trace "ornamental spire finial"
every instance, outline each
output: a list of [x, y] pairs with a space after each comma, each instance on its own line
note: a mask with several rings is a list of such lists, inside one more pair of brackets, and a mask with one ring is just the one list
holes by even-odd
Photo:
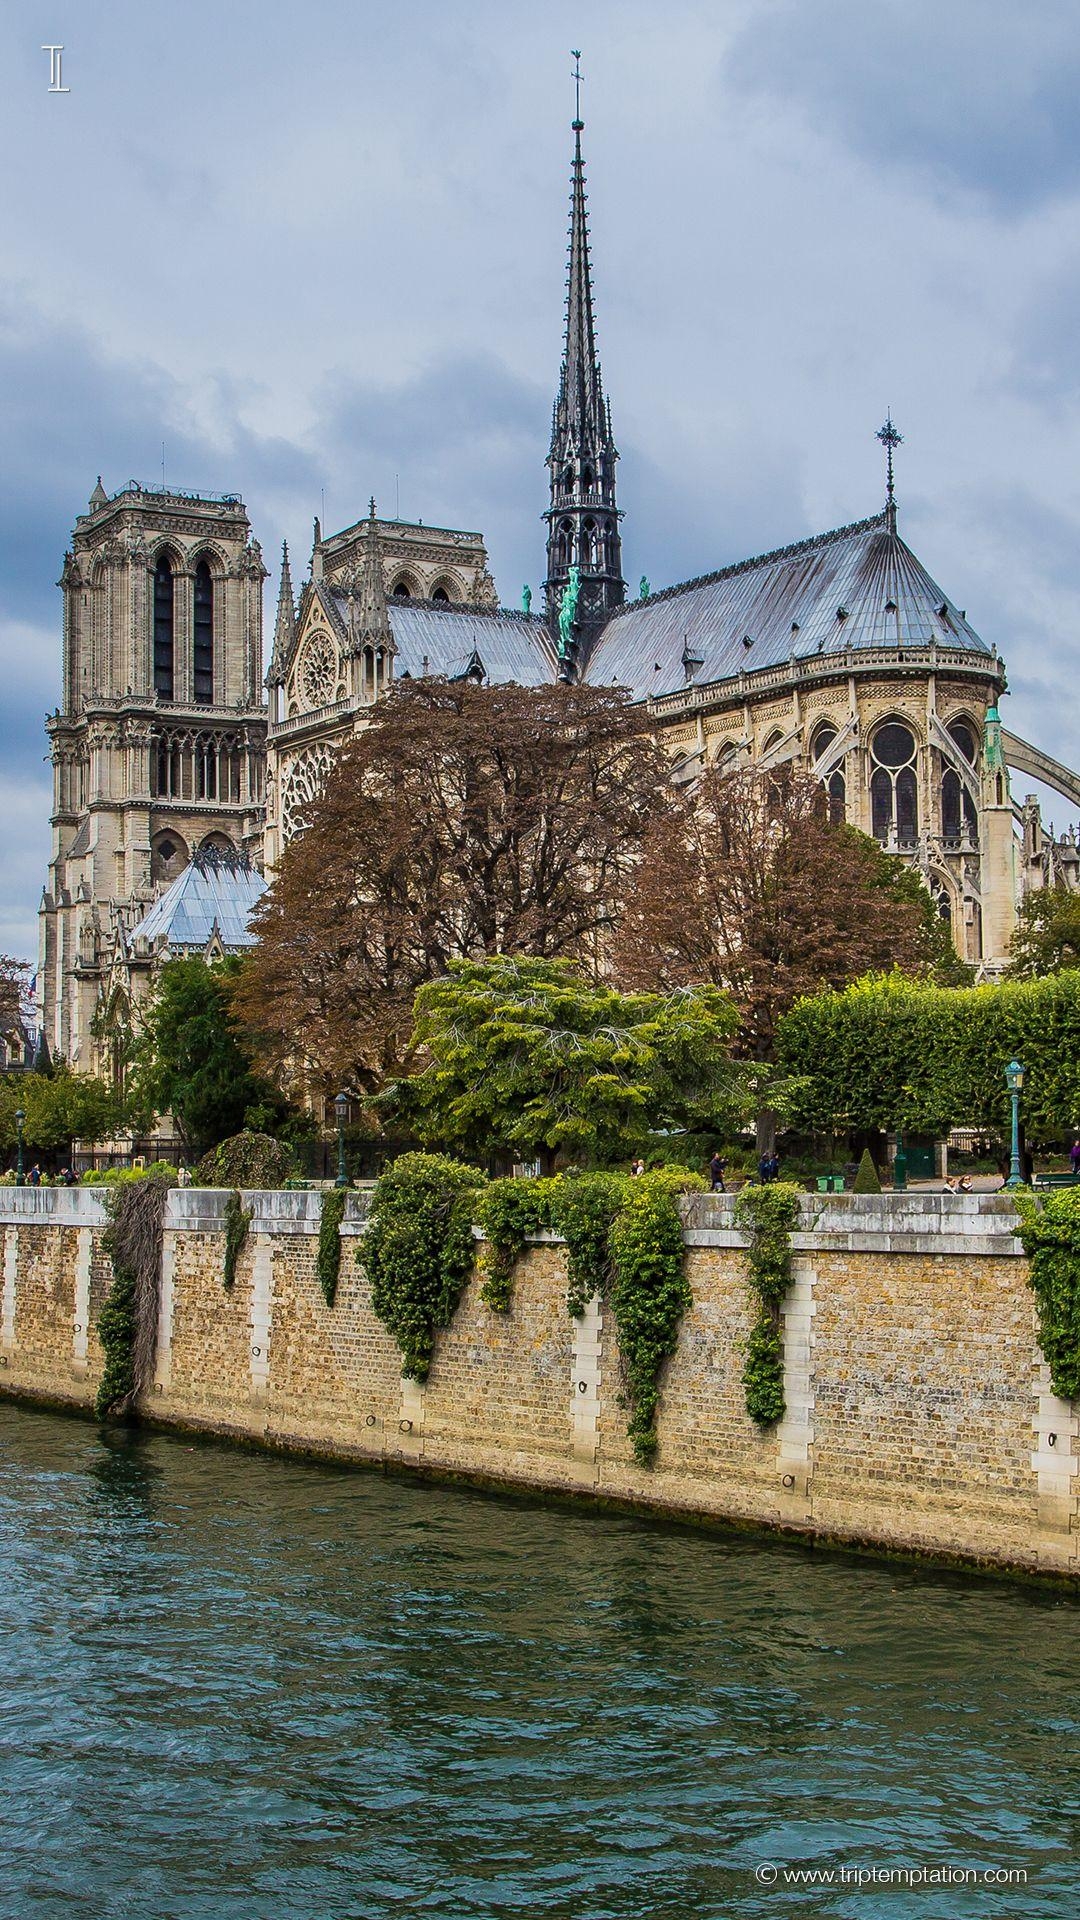
[[573, 77], [575, 85], [575, 115], [572, 129], [579, 132], [583, 127], [580, 109], [580, 87], [583, 76], [580, 69], [581, 50], [570, 50], [575, 63]]
[[877, 431], [876, 436], [886, 450], [887, 460], [887, 509], [891, 522], [895, 525], [895, 498], [893, 457], [895, 448], [903, 443], [903, 437], [892, 422], [890, 409], [887, 413], [885, 424]]

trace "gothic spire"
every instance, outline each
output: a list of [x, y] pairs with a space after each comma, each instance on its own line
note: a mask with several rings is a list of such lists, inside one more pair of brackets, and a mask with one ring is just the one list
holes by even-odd
[[574, 52], [576, 101], [571, 182], [565, 340], [549, 450], [550, 492], [546, 594], [549, 619], [556, 620], [568, 589], [577, 584], [571, 631], [560, 635], [560, 652], [568, 671], [582, 663], [589, 639], [626, 595], [621, 573], [621, 547], [615, 491], [615, 464], [618, 459], [597, 351], [580, 105], [580, 55]]
[[266, 682], [268, 686], [282, 685], [295, 638], [296, 611], [292, 586], [287, 541], [283, 541], [281, 570], [278, 601], [271, 656]]
[[373, 640], [386, 651], [394, 650], [386, 598], [381, 541], [373, 496], [369, 501], [369, 513], [363, 536], [362, 557], [355, 611], [356, 637], [370, 644]]

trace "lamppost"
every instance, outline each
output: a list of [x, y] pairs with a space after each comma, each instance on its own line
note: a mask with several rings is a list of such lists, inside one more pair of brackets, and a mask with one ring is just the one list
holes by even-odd
[[907, 1166], [907, 1158], [903, 1143], [902, 1131], [898, 1128], [896, 1132], [896, 1143], [893, 1167], [893, 1182], [894, 1190], [899, 1191], [906, 1190]]
[[1024, 1078], [1024, 1069], [1015, 1057], [1005, 1068], [1006, 1083], [1011, 1097], [1012, 1122], [1010, 1171], [1006, 1183], [1006, 1188], [1013, 1189], [1024, 1184], [1021, 1166], [1019, 1144], [1019, 1097]]
[[24, 1148], [23, 1129], [26, 1117], [25, 1111], [19, 1108], [14, 1115], [17, 1131], [17, 1163], [16, 1184], [21, 1187], [25, 1184], [24, 1171]]
[[349, 1096], [343, 1092], [335, 1097], [334, 1104], [337, 1132], [338, 1169], [335, 1184], [335, 1188], [346, 1188], [349, 1183], [346, 1169], [344, 1139], [344, 1127], [349, 1107]]

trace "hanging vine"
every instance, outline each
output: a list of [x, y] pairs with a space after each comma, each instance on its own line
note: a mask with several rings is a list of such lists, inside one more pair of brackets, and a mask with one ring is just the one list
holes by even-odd
[[485, 1235], [482, 1263], [484, 1276], [481, 1287], [481, 1298], [488, 1307], [499, 1312], [507, 1312], [511, 1304], [513, 1268], [524, 1250], [529, 1236], [550, 1225], [550, 1191], [556, 1182], [546, 1180], [502, 1179], [481, 1190], [476, 1210], [476, 1221]]
[[373, 1310], [395, 1338], [403, 1356], [402, 1375], [422, 1381], [427, 1377], [433, 1355], [436, 1331], [449, 1325], [473, 1265], [472, 1222], [484, 1180], [477, 1170], [445, 1156], [410, 1153], [392, 1163], [375, 1187], [369, 1220], [356, 1258], [370, 1279]]
[[253, 1210], [244, 1208], [239, 1190], [233, 1189], [229, 1194], [225, 1210], [225, 1235], [223, 1273], [223, 1286], [226, 1292], [231, 1292], [235, 1284], [238, 1261], [244, 1249], [254, 1215]]
[[1051, 1192], [1039, 1200], [1019, 1190], [1012, 1194], [1020, 1217], [1019, 1236], [1029, 1259], [1029, 1281], [1037, 1301], [1041, 1347], [1050, 1370], [1054, 1392], [1063, 1399], [1080, 1400], [1080, 1192], [1075, 1189]]
[[336, 1188], [324, 1193], [321, 1206], [316, 1268], [317, 1278], [327, 1305], [332, 1308], [335, 1304], [339, 1279], [342, 1253], [340, 1231], [348, 1192], [342, 1188]]
[[632, 1182], [624, 1175], [601, 1172], [569, 1173], [553, 1181], [549, 1209], [552, 1228], [561, 1235], [566, 1245], [567, 1273], [567, 1309], [572, 1317], [581, 1318], [592, 1298], [608, 1293], [611, 1274], [611, 1234], [613, 1223]]
[[800, 1189], [789, 1182], [743, 1188], [735, 1202], [735, 1225], [749, 1236], [749, 1279], [758, 1313], [746, 1343], [743, 1379], [747, 1412], [760, 1427], [773, 1426], [785, 1413], [780, 1308], [791, 1281], [791, 1233], [798, 1220]]
[[114, 1276], [96, 1325], [103, 1352], [103, 1369], [94, 1407], [98, 1419], [122, 1420], [130, 1416], [137, 1400], [151, 1382], [155, 1356], [164, 1215], [169, 1195], [169, 1179], [152, 1177], [115, 1189], [106, 1202], [109, 1219], [101, 1244], [111, 1261]]
[[658, 1176], [646, 1176], [626, 1183], [621, 1206], [610, 1231], [611, 1273], [610, 1296], [626, 1378], [631, 1411], [628, 1432], [638, 1464], [647, 1465], [654, 1461], [659, 1443], [655, 1427], [661, 1370], [666, 1359], [675, 1352], [681, 1320], [694, 1301], [685, 1273], [685, 1241], [676, 1196], [694, 1177], [686, 1181]]

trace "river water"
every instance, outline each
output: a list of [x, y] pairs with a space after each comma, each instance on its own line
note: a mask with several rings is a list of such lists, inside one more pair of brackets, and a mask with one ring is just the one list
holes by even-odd
[[[1046, 1590], [701, 1532], [139, 1434], [100, 1436], [92, 1425], [4, 1405], [0, 1410], [0, 1914], [31, 1920], [341, 1920], [382, 1916], [451, 1920], [523, 1915], [562, 1920], [704, 1916], [1062, 1916], [1080, 1912], [1080, 1608]], [[1013, 1886], [854, 1884], [854, 1870], [1005, 1871], [1028, 1876]], [[833, 1886], [785, 1883], [789, 1872], [832, 1870]]]

